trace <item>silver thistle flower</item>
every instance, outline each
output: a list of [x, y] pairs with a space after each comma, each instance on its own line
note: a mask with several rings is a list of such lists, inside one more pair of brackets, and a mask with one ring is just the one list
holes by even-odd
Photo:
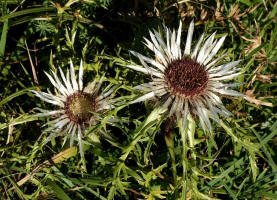
[[60, 67], [59, 69], [61, 80], [56, 72], [52, 71], [52, 76], [45, 72], [45, 73], [55, 88], [55, 94], [52, 94], [48, 88], [48, 92], [32, 91], [39, 98], [58, 107], [56, 110], [46, 110], [39, 108], [35, 108], [41, 112], [34, 115], [36, 117], [45, 117], [49, 116], [56, 119], [50, 121], [42, 126], [50, 126], [43, 132], [52, 132], [43, 144], [45, 144], [50, 141], [50, 139], [57, 135], [68, 134], [70, 135], [70, 147], [72, 147], [75, 135], [77, 135], [79, 144], [80, 155], [83, 156], [82, 134], [88, 126], [96, 125], [96, 121], [100, 119], [100, 117], [93, 114], [113, 107], [110, 103], [110, 96], [117, 86], [115, 86], [105, 92], [100, 93], [100, 88], [103, 80], [103, 76], [99, 81], [95, 80], [86, 87], [83, 87], [83, 64], [81, 60], [79, 71], [78, 82], [75, 73], [72, 61], [70, 61], [70, 70], [67, 70], [66, 77]]
[[128, 65], [129, 68], [151, 75], [152, 81], [135, 87], [135, 89], [141, 90], [148, 93], [133, 101], [134, 104], [155, 97], [159, 98], [157, 104], [162, 106], [169, 111], [169, 117], [175, 115], [178, 119], [182, 118], [184, 127], [187, 121], [188, 115], [194, 116], [198, 116], [201, 125], [204, 131], [209, 130], [211, 132], [212, 128], [209, 117], [219, 122], [219, 115], [224, 115], [228, 118], [231, 114], [223, 105], [219, 97], [220, 95], [241, 96], [245, 96], [240, 93], [229, 88], [240, 85], [238, 83], [230, 84], [221, 82], [229, 80], [239, 75], [241, 68], [234, 68], [239, 64], [240, 60], [220, 65], [218, 65], [219, 61], [223, 60], [226, 54], [214, 59], [215, 56], [225, 40], [226, 35], [215, 41], [215, 32], [201, 45], [205, 36], [203, 33], [192, 51], [191, 49], [194, 26], [193, 20], [189, 27], [184, 52], [181, 48], [181, 35], [182, 25], [181, 21], [177, 33], [174, 29], [172, 32], [164, 25], [164, 29], [166, 36], [166, 41], [162, 37], [156, 30], [149, 31], [151, 40], [145, 38], [145, 44], [150, 50], [154, 52], [155, 59], [150, 58], [136, 52], [131, 51], [132, 54], [139, 58], [142, 66], [134, 65]]

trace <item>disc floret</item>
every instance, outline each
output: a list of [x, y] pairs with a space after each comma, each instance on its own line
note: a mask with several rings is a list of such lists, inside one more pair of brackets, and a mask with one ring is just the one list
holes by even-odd
[[185, 97], [187, 97], [201, 94], [206, 88], [207, 87], [208, 79], [208, 74], [205, 69], [204, 66], [197, 62], [187, 57], [183, 57], [182, 59], [178, 59], [171, 62], [168, 67], [165, 71], [165, 76], [168, 82], [168, 83], [171, 93]]
[[93, 115], [92, 112], [95, 112], [95, 100], [90, 94], [80, 91], [78, 91], [73, 94], [67, 97], [65, 104], [65, 111], [67, 115], [70, 119], [72, 121], [75, 123], [80, 124], [89, 121], [89, 120], [92, 116]]

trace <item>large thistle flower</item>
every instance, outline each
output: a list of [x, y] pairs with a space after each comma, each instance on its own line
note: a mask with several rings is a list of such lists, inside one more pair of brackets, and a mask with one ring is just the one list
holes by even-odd
[[215, 32], [203, 42], [205, 36], [203, 33], [192, 51], [192, 39], [194, 27], [194, 22], [192, 21], [189, 27], [184, 52], [181, 48], [181, 35], [182, 25], [181, 21], [177, 33], [174, 29], [172, 32], [164, 25], [164, 29], [166, 36], [166, 40], [155, 30], [150, 32], [151, 41], [145, 38], [145, 44], [150, 50], [154, 52], [155, 58], [153, 59], [142, 55], [136, 52], [130, 52], [138, 58], [143, 66], [133, 65], [128, 65], [129, 68], [142, 72], [151, 76], [152, 81], [135, 87], [137, 89], [148, 93], [132, 102], [134, 103], [147, 100], [154, 97], [158, 98], [158, 104], [169, 110], [169, 116], [175, 115], [178, 119], [182, 118], [185, 126], [188, 115], [193, 117], [198, 116], [202, 129], [211, 131], [212, 127], [209, 118], [219, 121], [219, 115], [231, 116], [231, 114], [223, 105], [219, 95], [244, 96], [238, 92], [229, 88], [239, 85], [238, 83], [232, 84], [223, 83], [222, 81], [227, 81], [239, 75], [240, 73], [240, 68], [235, 68], [241, 61], [235, 61], [220, 65], [219, 62], [223, 60], [226, 54], [214, 59], [215, 56], [225, 40], [226, 35], [215, 41]]
[[103, 76], [99, 81], [95, 80], [86, 87], [83, 87], [83, 67], [82, 60], [80, 64], [78, 82], [75, 73], [72, 61], [70, 61], [70, 70], [67, 70], [66, 77], [60, 67], [59, 69], [61, 80], [56, 72], [52, 71], [52, 76], [45, 72], [47, 76], [55, 88], [55, 94], [52, 94], [48, 88], [48, 92], [32, 91], [39, 98], [58, 107], [56, 110], [46, 110], [39, 108], [35, 108], [41, 112], [34, 115], [36, 117], [44, 117], [49, 116], [55, 119], [46, 123], [44, 126], [50, 126], [43, 132], [52, 132], [43, 144], [48, 142], [52, 138], [57, 135], [68, 134], [70, 135], [70, 147], [72, 147], [75, 136], [79, 137], [78, 138], [80, 154], [83, 156], [82, 138], [82, 134], [88, 126], [95, 125], [97, 120], [99, 120], [99, 116], [95, 115], [95, 113], [108, 109], [112, 107], [109, 102], [111, 93], [115, 90], [115, 86], [105, 92], [100, 93], [100, 87], [103, 80]]

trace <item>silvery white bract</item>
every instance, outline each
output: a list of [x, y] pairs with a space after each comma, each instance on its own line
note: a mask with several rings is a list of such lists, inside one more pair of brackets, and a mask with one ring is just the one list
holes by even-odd
[[[44, 101], [52, 104], [58, 107], [56, 110], [46, 110], [39, 108], [35, 108], [41, 112], [34, 115], [36, 117], [45, 117], [49, 116], [56, 119], [50, 121], [42, 126], [50, 126], [43, 132], [52, 132], [43, 144], [48, 142], [52, 138], [57, 135], [70, 134], [70, 147], [72, 147], [75, 136], [79, 137], [78, 138], [80, 153], [83, 157], [82, 134], [88, 126], [95, 125], [100, 117], [93, 114], [92, 112], [96, 113], [113, 107], [110, 104], [110, 96], [115, 89], [115, 86], [105, 92], [100, 93], [100, 87], [103, 80], [103, 76], [99, 81], [95, 80], [86, 87], [83, 87], [83, 64], [81, 60], [78, 78], [75, 73], [72, 61], [70, 61], [70, 68], [65, 75], [60, 67], [59, 70], [61, 79], [59, 78], [57, 73], [52, 71], [52, 76], [45, 72], [47, 76], [55, 88], [55, 94], [51, 93], [48, 88], [48, 92], [32, 91], [35, 95]], [[67, 135], [65, 139], [66, 142]]]
[[231, 115], [229, 111], [225, 109], [219, 97], [220, 95], [241, 96], [245, 96], [240, 93], [229, 88], [240, 85], [239, 83], [229, 84], [223, 82], [228, 81], [239, 75], [241, 69], [236, 67], [240, 61], [235, 61], [220, 65], [218, 63], [223, 60], [226, 54], [214, 59], [215, 56], [224, 42], [226, 35], [215, 41], [215, 32], [203, 42], [205, 37], [203, 33], [192, 50], [192, 41], [194, 26], [193, 20], [189, 27], [184, 51], [181, 48], [181, 35], [182, 25], [181, 21], [177, 31], [171, 31], [164, 26], [166, 41], [156, 30], [150, 31], [150, 41], [145, 37], [145, 44], [155, 55], [154, 59], [144, 56], [139, 53], [131, 51], [140, 61], [143, 66], [135, 65], [128, 65], [129, 68], [142, 72], [151, 76], [152, 81], [135, 87], [135, 89], [141, 90], [147, 93], [133, 101], [133, 103], [144, 101], [154, 97], [158, 98], [157, 104], [169, 110], [169, 117], [174, 115], [178, 118], [183, 120], [183, 127], [186, 124], [188, 115], [194, 116], [198, 116], [202, 129], [211, 131], [212, 127], [209, 118], [212, 118], [219, 123], [219, 115], [224, 115], [227, 117]]

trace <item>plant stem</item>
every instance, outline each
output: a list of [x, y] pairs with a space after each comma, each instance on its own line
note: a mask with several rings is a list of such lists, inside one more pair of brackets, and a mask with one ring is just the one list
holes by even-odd
[[181, 180], [182, 188], [181, 199], [186, 199], [187, 193], [186, 195], [187, 189], [187, 172], [188, 168], [187, 153], [188, 150], [187, 145], [187, 125], [183, 131], [182, 120], [182, 119], [179, 119], [178, 122], [179, 130], [181, 135], [182, 145], [182, 156], [181, 158], [183, 169], [182, 182]]
[[172, 132], [169, 132], [169, 134], [165, 134], [165, 139], [167, 146], [168, 150], [170, 154], [172, 166], [172, 171], [174, 182], [174, 186], [178, 185], [177, 184], [177, 175], [176, 164], [174, 150], [174, 138]]
[[[190, 115], [188, 115], [187, 118], [187, 123], [184, 127], [183, 124], [182, 119], [179, 119], [178, 122], [178, 126], [180, 131], [182, 143], [182, 155], [181, 159], [183, 168], [183, 172], [181, 184], [182, 184], [182, 193], [181, 199], [186, 199], [187, 195], [187, 187], [189, 182], [188, 179], [188, 166], [189, 164], [187, 156], [188, 150], [190, 148], [193, 150], [194, 146], [195, 142], [194, 140], [195, 128], [195, 123], [193, 119], [192, 119]], [[192, 157], [195, 161], [196, 157], [194, 151], [192, 151]]]
[[189, 143], [189, 147], [190, 147], [192, 151], [191, 150], [192, 154], [192, 157], [195, 161], [196, 157], [194, 150], [195, 140], [194, 134], [195, 136], [195, 122], [189, 114], [188, 116], [188, 127], [186, 131], [187, 131], [188, 139]]

